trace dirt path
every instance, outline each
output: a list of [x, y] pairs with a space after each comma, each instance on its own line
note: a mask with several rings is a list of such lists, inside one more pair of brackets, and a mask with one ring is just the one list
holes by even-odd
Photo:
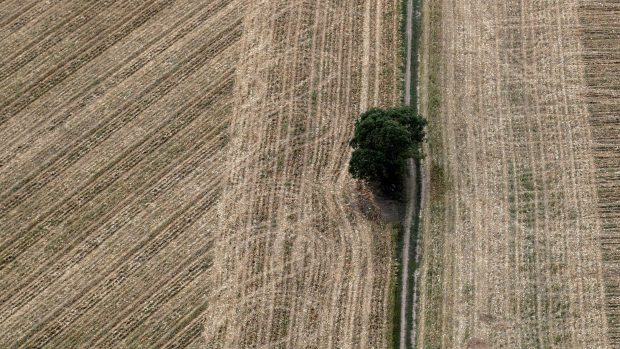
[[414, 343], [415, 332], [412, 324], [408, 323], [407, 315], [408, 289], [410, 276], [409, 265], [409, 259], [416, 257], [410, 256], [411, 234], [411, 227], [414, 215], [417, 211], [417, 204], [416, 199], [417, 195], [416, 172], [416, 165], [414, 159], [408, 159], [408, 169], [410, 174], [407, 178], [406, 191], [407, 189], [407, 205], [403, 228], [404, 230], [404, 238], [402, 256], [402, 274], [401, 287], [400, 330], [400, 348], [405, 349], [407, 332], [411, 332], [412, 343]]
[[[408, 170], [409, 174], [406, 185], [407, 195], [407, 205], [403, 228], [404, 233], [402, 259], [401, 263], [402, 267], [400, 318], [400, 348], [405, 349], [407, 345], [406, 339], [408, 331], [411, 337], [411, 343], [415, 343], [415, 326], [414, 324], [415, 314], [412, 310], [412, 321], [408, 322], [407, 313], [407, 307], [409, 300], [409, 281], [411, 276], [409, 268], [410, 264], [410, 258], [416, 258], [415, 255], [410, 257], [411, 235], [411, 228], [414, 216], [418, 211], [416, 199], [417, 197], [416, 164], [413, 159], [408, 159]], [[413, 0], [407, 0], [407, 20], [406, 25], [407, 47], [407, 57], [405, 79], [405, 105], [411, 105], [412, 71], [414, 58], [412, 53], [413, 37], [413, 23], [414, 5]], [[415, 291], [411, 306], [415, 311]]]

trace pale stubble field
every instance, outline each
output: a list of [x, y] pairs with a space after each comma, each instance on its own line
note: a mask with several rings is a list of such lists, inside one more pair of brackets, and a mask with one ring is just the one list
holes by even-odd
[[185, 0], [79, 1], [0, 1], [0, 305], [0, 347], [101, 348], [125, 347], [216, 348], [335, 348], [386, 347], [388, 322], [388, 292], [391, 263], [390, 235], [387, 228], [361, 211], [367, 204], [346, 172], [353, 121], [367, 107], [398, 105], [401, 99], [400, 1], [189, 1]]
[[423, 211], [423, 232], [418, 345], [425, 348], [606, 348], [620, 346], [618, 311], [619, 217], [618, 180], [620, 146], [618, 57], [620, 50], [618, 31], [620, 12], [617, 2], [557, 1], [462, 1], [444, 0], [427, 2], [425, 7], [422, 64], [422, 112], [430, 116], [430, 139], [427, 175], [431, 179]]

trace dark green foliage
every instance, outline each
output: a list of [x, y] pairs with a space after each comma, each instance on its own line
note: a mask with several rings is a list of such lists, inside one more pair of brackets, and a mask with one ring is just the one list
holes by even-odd
[[417, 115], [414, 109], [409, 107], [402, 107], [389, 109], [371, 109], [361, 115], [360, 119], [356, 122], [354, 137], [349, 143], [354, 149], [349, 166], [349, 172], [356, 178], [380, 183], [386, 189], [392, 189], [398, 186], [406, 172], [406, 159], [411, 157], [418, 159], [422, 157], [421, 146], [425, 136], [424, 129], [426, 123], [425, 119]]

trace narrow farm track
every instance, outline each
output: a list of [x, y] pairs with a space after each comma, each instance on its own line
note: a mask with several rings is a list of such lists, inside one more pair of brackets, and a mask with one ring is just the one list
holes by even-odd
[[[617, 179], [617, 91], [618, 81], [617, 2], [590, 2], [573, 0], [500, 2], [442, 0], [431, 1], [432, 19], [440, 21], [439, 29], [432, 30], [427, 42], [434, 55], [425, 60], [440, 59], [440, 73], [427, 80], [425, 86], [440, 85], [440, 96], [427, 96], [422, 109], [429, 111], [438, 108], [429, 124], [437, 129], [431, 156], [438, 166], [430, 176], [444, 180], [445, 193], [436, 188], [424, 210], [424, 233], [418, 347], [467, 348], [611, 348], [618, 347], [618, 230]], [[435, 25], [426, 18], [426, 26]]]
[[402, 62], [398, 52], [400, 0], [345, 2], [333, 0], [205, 1], [176, 0], [34, 1], [1, 0], [0, 9], [0, 231], [0, 348], [125, 348], [129, 347], [210, 348], [382, 347], [386, 345], [389, 270], [391, 258], [387, 228], [370, 212], [360, 184], [349, 178], [346, 167], [350, 154], [348, 143], [356, 117], [369, 107], [399, 105]]
[[407, 311], [409, 307], [413, 307], [412, 314], [415, 309], [415, 298], [409, 299], [408, 295], [410, 294], [409, 289], [410, 285], [416, 287], [415, 283], [411, 284], [410, 281], [415, 272], [409, 269], [410, 261], [416, 258], [415, 256], [410, 256], [411, 246], [416, 241], [412, 241], [411, 232], [414, 216], [418, 211], [416, 199], [417, 195], [417, 184], [415, 163], [413, 159], [408, 159], [408, 169], [409, 173], [406, 186], [407, 190], [407, 204], [403, 227], [404, 237], [401, 265], [402, 264], [401, 296], [400, 305], [400, 336], [399, 343], [401, 349], [408, 348], [407, 342], [415, 343], [415, 315], [410, 319], [407, 317], [408, 313]]
[[[418, 241], [411, 236], [413, 223], [419, 214], [420, 206], [418, 199], [418, 185], [416, 163], [414, 159], [408, 159], [408, 174], [406, 182], [406, 206], [402, 229], [403, 239], [400, 266], [402, 277], [400, 283], [401, 287], [399, 344], [400, 349], [404, 349], [415, 346], [416, 330], [416, 284], [415, 270], [411, 270], [412, 261], [417, 261], [418, 257], [416, 253], [410, 253], [418, 248], [412, 249], [412, 245], [417, 247]], [[416, 96], [413, 101], [417, 111], [417, 79], [412, 79], [413, 76], [417, 76], [417, 65], [413, 62], [418, 60], [415, 40], [418, 40], [414, 22], [419, 5], [412, 0], [408, 0], [406, 4], [405, 34], [406, 60], [404, 83], [404, 104], [409, 107], [412, 102], [412, 90]], [[411, 314], [411, 319], [407, 316]]]

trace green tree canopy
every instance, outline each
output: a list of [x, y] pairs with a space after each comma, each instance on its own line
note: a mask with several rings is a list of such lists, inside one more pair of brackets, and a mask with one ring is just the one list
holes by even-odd
[[406, 172], [406, 159], [411, 157], [416, 158], [422, 158], [421, 145], [425, 137], [424, 129], [427, 121], [417, 114], [413, 108], [407, 107], [388, 109], [371, 109], [361, 115], [355, 125], [355, 132], [350, 144], [354, 148], [349, 167], [349, 172], [355, 178], [378, 182], [386, 188], [393, 188], [398, 186]]

